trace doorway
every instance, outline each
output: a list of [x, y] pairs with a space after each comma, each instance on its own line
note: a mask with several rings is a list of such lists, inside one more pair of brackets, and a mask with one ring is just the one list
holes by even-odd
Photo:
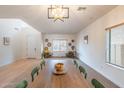
[[29, 35], [27, 38], [27, 58], [36, 58], [37, 53], [36, 40], [34, 36], [33, 35]]

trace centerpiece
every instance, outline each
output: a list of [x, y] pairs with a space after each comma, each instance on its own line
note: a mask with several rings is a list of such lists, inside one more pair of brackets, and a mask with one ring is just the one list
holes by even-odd
[[55, 64], [55, 67], [56, 71], [60, 71], [59, 72], [63, 71], [64, 67], [64, 64], [62, 63], [59, 63]]
[[55, 65], [54, 70], [54, 74], [61, 75], [66, 73], [64, 68], [64, 64], [62, 63], [58, 63], [56, 64]]

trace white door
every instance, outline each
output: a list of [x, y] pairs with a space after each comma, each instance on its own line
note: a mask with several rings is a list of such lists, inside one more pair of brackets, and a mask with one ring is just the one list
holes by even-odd
[[36, 53], [37, 51], [36, 45], [35, 41], [36, 43], [35, 38], [33, 35], [31, 35], [27, 37], [27, 57], [30, 58], [36, 58]]

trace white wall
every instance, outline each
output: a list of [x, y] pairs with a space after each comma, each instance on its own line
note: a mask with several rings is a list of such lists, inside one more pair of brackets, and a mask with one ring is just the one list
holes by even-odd
[[[76, 45], [77, 51], [79, 54], [79, 58], [88, 65], [93, 68], [100, 73], [106, 77], [113, 82], [121, 87], [124, 87], [124, 69], [123, 69], [110, 65], [107, 64], [105, 58], [106, 60], [106, 33], [105, 28], [123, 22], [124, 18], [124, 6], [119, 6], [115, 8], [107, 14], [100, 18], [96, 20], [96, 21], [89, 25], [87, 27], [77, 34], [77, 40]], [[84, 44], [83, 41], [83, 37], [86, 35], [88, 35], [89, 39], [88, 44]]]
[[[41, 33], [37, 31], [28, 25], [26, 25], [23, 21], [15, 19], [0, 19], [0, 66], [2, 66], [16, 61], [17, 60], [24, 58], [27, 58], [27, 37], [29, 34], [33, 34], [33, 36], [37, 39], [36, 41], [38, 53], [37, 52], [37, 57], [40, 57], [41, 47]], [[8, 45], [7, 46], [3, 45], [3, 37], [10, 37], [10, 44]]]
[[[75, 35], [73, 34], [44, 34], [43, 38], [44, 42], [44, 47], [47, 47], [47, 43], [45, 43], [45, 41], [46, 37], [49, 41], [49, 42], [53, 43], [51, 42], [55, 39], [66, 39], [67, 41], [67, 46], [70, 41], [71, 43], [71, 40], [75, 40]], [[53, 54], [55, 56], [65, 56], [65, 52], [58, 52], [54, 53], [52, 50], [52, 45], [49, 49]], [[68, 47], [67, 51], [71, 51], [71, 49], [72, 48]]]

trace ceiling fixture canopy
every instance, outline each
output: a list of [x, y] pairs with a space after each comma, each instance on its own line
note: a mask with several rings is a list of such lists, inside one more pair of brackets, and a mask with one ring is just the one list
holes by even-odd
[[48, 10], [48, 19], [54, 19], [54, 23], [56, 20], [60, 20], [64, 22], [64, 19], [68, 19], [69, 17], [69, 8], [67, 7], [63, 7], [63, 5], [51, 5], [50, 9], [49, 7]]

